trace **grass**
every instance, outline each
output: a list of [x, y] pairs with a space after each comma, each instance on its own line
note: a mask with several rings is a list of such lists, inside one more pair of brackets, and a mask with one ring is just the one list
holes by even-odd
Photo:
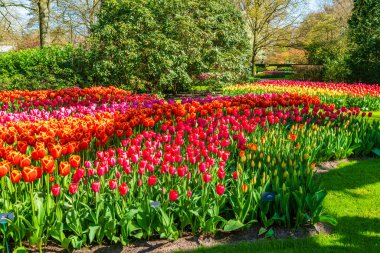
[[337, 169], [322, 175], [322, 183], [329, 193], [324, 203], [326, 212], [336, 217], [338, 221], [338, 225], [334, 229], [332, 235], [320, 235], [304, 239], [270, 240], [264, 240], [252, 243], [242, 243], [238, 244], [222, 245], [211, 248], [201, 248], [193, 252], [265, 252], [282, 253], [305, 252], [309, 253], [318, 252], [364, 252], [368, 253], [380, 251], [380, 158], [376, 159], [360, 160], [340, 163]]

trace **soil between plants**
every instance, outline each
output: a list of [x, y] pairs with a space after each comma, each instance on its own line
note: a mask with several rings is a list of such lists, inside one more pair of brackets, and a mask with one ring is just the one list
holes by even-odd
[[[298, 239], [312, 236], [323, 233], [331, 233], [331, 228], [325, 224], [319, 223], [314, 226], [310, 225], [302, 228], [294, 229], [289, 229], [278, 227], [273, 227], [274, 235], [272, 238], [268, 239], [258, 235], [261, 226], [256, 225], [247, 230], [232, 232], [220, 232], [213, 236], [205, 234], [200, 236], [186, 235], [175, 241], [171, 241], [160, 239], [145, 241], [136, 241], [127, 246], [123, 246], [119, 244], [115, 245], [100, 245], [73, 251], [75, 253], [122, 253], [165, 252], [173, 252], [181, 250], [192, 250], [201, 247], [210, 247], [225, 244], [229, 244], [245, 242], [253, 242], [259, 240], [290, 239]], [[55, 242], [50, 242], [49, 246], [43, 247], [43, 252], [66, 252], [63, 248], [57, 246]], [[37, 248], [26, 247], [29, 252], [39, 252]]]

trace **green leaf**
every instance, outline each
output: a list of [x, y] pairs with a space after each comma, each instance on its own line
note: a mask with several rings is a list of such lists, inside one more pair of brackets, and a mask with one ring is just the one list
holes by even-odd
[[319, 221], [322, 222], [330, 224], [334, 226], [336, 226], [338, 223], [335, 217], [334, 217], [327, 215], [322, 215], [319, 217]]
[[263, 227], [261, 227], [259, 231], [258, 235], [261, 235], [267, 232], [267, 229]]
[[[13, 253], [25, 253], [29, 251], [25, 248], [26, 247], [21, 246], [18, 247], [13, 250]], [[0, 248], [1, 250], [1, 245]]]
[[274, 232], [272, 228], [268, 230], [265, 234], [265, 238], [270, 238], [274, 236]]
[[224, 227], [224, 231], [232, 231], [237, 230], [245, 226], [244, 225], [244, 224], [237, 220], [229, 220]]
[[379, 148], [375, 148], [371, 150], [373, 151], [372, 152], [378, 156], [380, 156], [380, 149]]
[[90, 244], [92, 243], [95, 238], [95, 236], [97, 232], [100, 227], [101, 226], [89, 226], [89, 236]]

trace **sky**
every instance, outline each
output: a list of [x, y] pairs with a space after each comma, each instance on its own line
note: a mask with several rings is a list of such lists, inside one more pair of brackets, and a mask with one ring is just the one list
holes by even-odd
[[[306, 13], [311, 12], [315, 12], [319, 10], [320, 10], [322, 3], [327, 1], [325, 0], [305, 0], [310, 3], [308, 3], [308, 10], [306, 10]], [[19, 18], [18, 22], [21, 27], [22, 26], [26, 25], [28, 18], [28, 12], [26, 9], [20, 8], [16, 8], [17, 15]], [[26, 1], [24, 0], [18, 0], [21, 2]], [[19, 29], [23, 29], [20, 27], [19, 27]]]
[[319, 1], [317, 0], [308, 0], [310, 1], [309, 5], [309, 9], [312, 11], [314, 11], [318, 10], [319, 6], [318, 7], [319, 3], [318, 3]]

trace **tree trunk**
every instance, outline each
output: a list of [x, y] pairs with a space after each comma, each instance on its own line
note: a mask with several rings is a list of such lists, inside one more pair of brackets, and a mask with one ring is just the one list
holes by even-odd
[[257, 53], [253, 52], [251, 60], [251, 72], [252, 76], [256, 76], [257, 72], [256, 74], [256, 65], [255, 61], [256, 59], [256, 54]]
[[39, 19], [39, 23], [40, 43], [40, 47], [42, 48], [45, 46], [50, 44], [50, 31], [49, 27], [50, 9], [50, 0], [39, 0], [38, 3]]

